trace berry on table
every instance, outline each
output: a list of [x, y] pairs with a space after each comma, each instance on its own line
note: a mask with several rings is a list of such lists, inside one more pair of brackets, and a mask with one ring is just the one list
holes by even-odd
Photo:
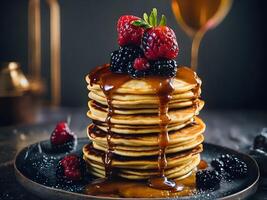
[[52, 133], [50, 139], [52, 145], [54, 146], [63, 145], [74, 140], [75, 139], [75, 135], [74, 134], [70, 129], [67, 123], [63, 122], [61, 122], [57, 124], [56, 127]]
[[263, 135], [257, 135], [254, 140], [253, 148], [255, 149], [264, 150], [262, 151], [267, 151], [267, 138]]
[[224, 163], [220, 160], [217, 158], [215, 160], [214, 158], [211, 162], [211, 165], [214, 169], [220, 173], [224, 172]]
[[[228, 174], [229, 178], [239, 178], [244, 177], [247, 173], [248, 170], [247, 167], [246, 163], [245, 163], [238, 158], [232, 155], [227, 154], [222, 154], [218, 159], [217, 158], [218, 162], [222, 163], [221, 169], [222, 168]], [[216, 170], [216, 166], [212, 165]]]
[[82, 173], [83, 175], [82, 168], [82, 162], [80, 158], [78, 156], [74, 155], [67, 155], [59, 162], [59, 166], [62, 170], [63, 174], [63, 177], [69, 180], [74, 181], [78, 181], [82, 179]]
[[125, 15], [120, 17], [117, 24], [118, 40], [118, 44], [121, 46], [129, 45], [130, 44], [138, 46], [141, 44], [141, 40], [144, 30], [142, 27], [138, 27], [133, 25], [132, 24], [133, 21], [140, 20], [140, 18], [132, 15]]
[[221, 176], [220, 175], [217, 171], [213, 170], [201, 170], [196, 173], [196, 184], [197, 188], [201, 190], [205, 190], [216, 189], [220, 187]]

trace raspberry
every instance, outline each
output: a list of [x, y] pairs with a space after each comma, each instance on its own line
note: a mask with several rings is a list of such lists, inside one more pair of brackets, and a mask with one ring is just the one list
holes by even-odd
[[129, 62], [128, 67], [128, 74], [133, 77], [136, 78], [144, 77], [148, 75], [149, 75], [150, 71], [149, 73], [149, 69], [143, 70], [138, 70], [134, 68], [134, 64], [133, 62]]
[[127, 67], [129, 63], [129, 62], [133, 62], [137, 57], [142, 57], [143, 55], [141, 48], [134, 46], [130, 46], [126, 45], [128, 46], [120, 47], [119, 50], [115, 51], [111, 54], [110, 66], [110, 70], [113, 72], [118, 73], [127, 73]]
[[198, 189], [203, 190], [216, 189], [220, 187], [220, 182], [222, 177], [221, 177], [217, 171], [213, 170], [201, 170], [196, 173], [196, 184]]
[[68, 179], [73, 181], [77, 181], [82, 179], [81, 164], [81, 159], [75, 155], [66, 155], [59, 163], [60, 167], [63, 169], [63, 173], [64, 177]]
[[141, 71], [149, 69], [150, 66], [149, 65], [148, 61], [144, 58], [136, 58], [134, 61], [133, 65], [134, 69]]
[[146, 30], [143, 35], [142, 39], [142, 43], [141, 46], [143, 50], [146, 57], [150, 60], [156, 60], [164, 58], [167, 59], [174, 59], [178, 54], [179, 49], [178, 45], [174, 31], [170, 28], [166, 26], [157, 26], [159, 27], [154, 27]]
[[140, 46], [141, 42], [141, 39], [144, 32], [144, 30], [142, 27], [138, 27], [131, 24], [133, 21], [140, 20], [140, 18], [135, 16], [129, 15], [125, 15], [120, 17], [117, 24], [118, 40], [118, 44], [121, 46], [123, 46], [131, 44], [138, 46]]
[[156, 60], [158, 61], [151, 62], [151, 73], [154, 75], [162, 76], [171, 77], [175, 76], [177, 71], [177, 64], [175, 60]]
[[55, 146], [62, 145], [63, 145], [69, 142], [74, 140], [74, 133], [69, 129], [68, 124], [64, 122], [61, 122], [57, 124], [56, 127], [52, 133], [50, 138], [51, 144]]

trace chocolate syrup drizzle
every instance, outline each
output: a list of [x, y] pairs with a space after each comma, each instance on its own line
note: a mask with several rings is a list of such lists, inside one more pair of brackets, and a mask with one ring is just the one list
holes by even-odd
[[[155, 92], [159, 99], [159, 122], [160, 132], [158, 136], [159, 150], [158, 159], [158, 163], [159, 175], [156, 177], [151, 177], [148, 182], [150, 187], [161, 189], [173, 189], [180, 190], [183, 188], [172, 180], [168, 180], [165, 175], [165, 170], [167, 166], [166, 151], [169, 141], [169, 136], [167, 128], [170, 121], [170, 118], [168, 114], [168, 105], [170, 100], [171, 100], [174, 89], [173, 82], [173, 78], [159, 77], [148, 77], [141, 79], [148, 83]], [[121, 86], [128, 81], [132, 79], [129, 75], [123, 74], [112, 73], [109, 69], [109, 65], [105, 65], [96, 68], [95, 70], [90, 73], [89, 77], [91, 87], [95, 84], [99, 84], [101, 89], [105, 95], [107, 100], [108, 108], [108, 113], [105, 121], [108, 127], [106, 136], [107, 140], [108, 148], [103, 157], [102, 157], [105, 168], [106, 177], [111, 177], [112, 173], [112, 159], [114, 147], [111, 141], [112, 137], [112, 117], [114, 114], [114, 108], [112, 104], [112, 96], [117, 89]], [[179, 67], [177, 73], [176, 77], [184, 81], [192, 84], [196, 84], [196, 89], [193, 91], [195, 95], [195, 100], [199, 96], [201, 81], [193, 71], [185, 67]]]

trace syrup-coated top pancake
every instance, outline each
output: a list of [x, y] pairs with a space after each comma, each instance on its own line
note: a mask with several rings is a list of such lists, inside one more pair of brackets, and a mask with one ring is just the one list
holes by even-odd
[[[174, 94], [178, 93], [182, 93], [190, 90], [194, 88], [199, 84], [201, 84], [201, 80], [197, 77], [196, 73], [194, 72], [190, 69], [186, 67], [179, 67], [177, 73], [177, 77], [172, 78], [172, 84], [174, 88]], [[123, 94], [156, 94], [155, 88], [149, 83], [148, 78], [142, 79], [132, 79], [128, 78], [130, 79], [124, 79], [127, 81], [120, 85], [119, 87], [116, 91], [116, 93]], [[96, 90], [101, 91], [101, 86], [98, 82], [92, 81], [90, 75], [86, 76], [86, 78], [88, 85], [88, 89], [96, 91]], [[105, 67], [101, 67], [97, 69], [95, 69], [95, 71], [99, 70], [98, 72], [101, 78], [101, 73], [107, 72], [108, 68], [108, 66]], [[110, 72], [109, 76], [116, 76]], [[120, 76], [129, 76], [125, 74]], [[101, 72], [100, 68], [104, 70]], [[91, 75], [94, 74], [92, 71]], [[119, 76], [121, 75], [116, 75]], [[97, 79], [100, 77], [96, 78]]]

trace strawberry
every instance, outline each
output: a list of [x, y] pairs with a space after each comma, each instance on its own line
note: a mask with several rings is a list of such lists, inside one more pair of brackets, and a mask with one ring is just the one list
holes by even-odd
[[147, 30], [144, 34], [142, 40], [142, 48], [146, 57], [150, 60], [167, 59], [174, 59], [178, 54], [179, 49], [174, 31], [170, 28], [166, 26], [159, 26]]
[[132, 15], [125, 15], [120, 17], [117, 23], [118, 40], [118, 44], [121, 46], [129, 45], [130, 44], [138, 46], [140, 46], [141, 42], [141, 39], [144, 32], [144, 30], [142, 27], [138, 27], [133, 25], [132, 24], [133, 21], [140, 20], [140, 18]]
[[66, 143], [74, 140], [74, 133], [69, 129], [68, 124], [64, 122], [61, 122], [57, 124], [56, 127], [52, 133], [50, 138], [51, 144], [55, 146], [59, 145], [63, 145], [66, 144]]
[[157, 10], [154, 8], [151, 13], [149, 17], [145, 12], [144, 17], [144, 19], [137, 20], [131, 23], [134, 25], [138, 27], [143, 27], [145, 30], [142, 39], [141, 43], [141, 47], [144, 52], [145, 55], [148, 60], [171, 59], [173, 59], [178, 55], [179, 49], [175, 34], [173, 30], [170, 27], [166, 26], [166, 18], [163, 14], [162, 16], [159, 25], [157, 23]]

